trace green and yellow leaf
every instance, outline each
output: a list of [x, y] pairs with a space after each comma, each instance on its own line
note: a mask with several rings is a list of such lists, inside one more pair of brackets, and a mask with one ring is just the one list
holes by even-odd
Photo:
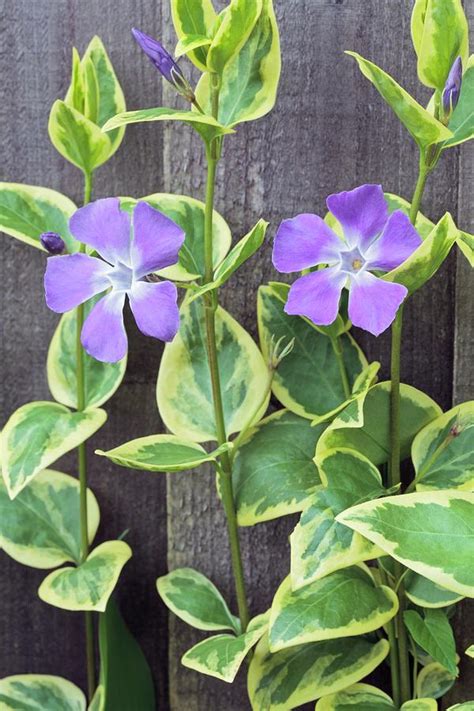
[[67, 680], [57, 676], [33, 674], [24, 674], [7, 677], [0, 680], [0, 708], [4, 711], [86, 711], [86, 700], [82, 691], [72, 683]]
[[233, 474], [233, 488], [239, 526], [249, 526], [302, 510], [311, 499], [311, 495], [320, 487], [320, 480], [313, 460], [315, 445], [325, 426], [312, 427], [309, 421], [286, 410], [280, 410], [263, 420], [250, 431], [238, 451], [234, 461]]
[[448, 126], [453, 135], [444, 143], [443, 148], [449, 148], [464, 142], [470, 140], [474, 137], [474, 55], [471, 55], [468, 68], [463, 74], [461, 92], [458, 103], [450, 119]]
[[105, 542], [92, 550], [85, 561], [77, 567], [65, 567], [50, 573], [41, 584], [38, 593], [41, 600], [59, 608], [74, 611], [93, 611], [104, 612], [123, 568], [132, 555], [131, 549], [125, 541], [115, 540]]
[[416, 610], [405, 610], [403, 617], [405, 625], [414, 641], [435, 661], [439, 662], [454, 676], [458, 675], [456, 648], [453, 632], [447, 616], [442, 610], [434, 609], [426, 609], [423, 616]]
[[236, 634], [240, 634], [240, 620], [230, 613], [226, 602], [216, 587], [207, 577], [192, 568], [181, 568], [173, 571], [157, 580], [157, 590], [163, 601], [173, 613], [188, 624], [198, 629], [209, 631], [232, 629]]
[[0, 230], [5, 233], [16, 238], [25, 243], [45, 251], [41, 244], [40, 239], [41, 234], [48, 231], [60, 234], [65, 243], [69, 252], [79, 251], [79, 244], [72, 236], [69, 230], [69, 219], [77, 208], [71, 200], [59, 192], [44, 187], [1, 182], [0, 187]]
[[7, 422], [1, 434], [0, 445], [3, 477], [11, 499], [15, 498], [37, 473], [46, 468], [61, 456], [89, 438], [105, 423], [107, 416], [105, 411], [98, 409], [91, 409], [80, 412], [72, 412], [63, 405], [45, 401], [27, 403], [15, 411]]
[[111, 139], [103, 133], [97, 125], [63, 101], [57, 100], [53, 105], [50, 114], [48, 128], [50, 138], [54, 146], [63, 157], [87, 174], [91, 173], [108, 159], [111, 153], [112, 147]]
[[384, 492], [379, 470], [367, 459], [352, 449], [326, 450], [316, 461], [320, 476], [325, 488], [320, 488], [310, 497], [310, 505], [304, 511], [299, 522], [290, 537], [291, 551], [291, 572], [292, 588], [296, 590], [337, 570], [377, 557], [383, 552], [361, 535], [336, 521], [336, 515], [355, 504], [381, 496]]
[[233, 682], [242, 664], [251, 648], [255, 645], [265, 632], [268, 627], [268, 612], [255, 618], [250, 622], [246, 633], [236, 637], [228, 634], [223, 634], [211, 637], [199, 643], [186, 652], [181, 660], [184, 666], [204, 674], [215, 677], [228, 683]]
[[[0, 477], [0, 547], [11, 557], [20, 563], [36, 568], [46, 569], [56, 567], [66, 562], [80, 562], [79, 481], [75, 478], [53, 470], [43, 470], [35, 478], [12, 502], [2, 479]], [[89, 489], [87, 500], [89, 542], [93, 541], [98, 528], [100, 516], [97, 501], [93, 493]]]
[[439, 492], [427, 492], [388, 497], [381, 500], [367, 502], [354, 507], [338, 515], [337, 520], [362, 534], [402, 564], [447, 589], [467, 597], [474, 597], [474, 570], [472, 563], [474, 552], [474, 538], [472, 534], [472, 524], [474, 513], [474, 493], [447, 490]]
[[262, 10], [262, 0], [231, 0], [222, 15], [222, 19], [209, 47], [207, 58], [207, 67], [208, 71], [222, 74], [226, 65], [239, 51], [246, 41], [253, 29]]
[[[194, 0], [190, 3], [189, 0], [171, 0], [171, 8], [174, 27], [179, 40], [182, 41], [188, 36], [194, 35], [211, 37], [217, 20], [217, 15], [215, 11], [211, 0]], [[207, 71], [207, 57], [208, 47], [198, 47], [193, 51], [188, 53], [189, 59], [202, 71]]]
[[441, 608], [450, 606], [460, 601], [464, 596], [452, 592], [438, 585], [432, 581], [413, 571], [407, 571], [404, 577], [404, 584], [405, 592], [410, 601], [419, 607], [430, 608]]
[[359, 681], [373, 671], [387, 656], [389, 649], [388, 642], [384, 639], [374, 643], [362, 637], [353, 638], [349, 645], [345, 639], [330, 640], [297, 646], [272, 654], [269, 649], [268, 636], [264, 635], [258, 644], [251, 662], [248, 675], [248, 692], [253, 711], [286, 711], [343, 689]]
[[419, 698], [428, 697], [436, 699], [443, 697], [455, 683], [457, 675], [452, 675], [447, 669], [437, 662], [432, 662], [421, 669], [418, 675], [416, 685], [416, 693]]
[[474, 491], [474, 449], [473, 445], [474, 429], [474, 401], [464, 403], [453, 408], [429, 424], [419, 432], [413, 442], [412, 449], [412, 458], [416, 473], [416, 487], [418, 491], [425, 491], [441, 489], [454, 489]]
[[324, 697], [317, 702], [315, 711], [349, 711], [351, 708], [354, 711], [398, 711], [391, 698], [381, 690], [373, 686], [359, 682], [341, 691]]
[[[157, 385], [157, 400], [160, 413], [167, 427], [178, 437], [198, 442], [217, 439], [215, 424], [210, 375], [206, 347], [204, 307], [200, 300], [189, 304], [183, 304], [181, 308], [181, 324], [179, 333], [172, 342], [166, 345], [160, 367]], [[225, 424], [228, 435], [238, 431], [247, 424], [252, 408], [264, 399], [268, 372], [264, 359], [251, 337], [224, 309], [219, 307], [215, 314], [217, 347]], [[266, 410], [266, 402], [261, 414]]]

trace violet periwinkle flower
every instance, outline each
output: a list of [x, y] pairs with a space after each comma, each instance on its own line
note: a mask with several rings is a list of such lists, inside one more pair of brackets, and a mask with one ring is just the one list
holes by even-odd
[[457, 57], [452, 66], [448, 75], [442, 96], [444, 115], [449, 118], [457, 105], [461, 92], [463, 68], [461, 57]]
[[285, 309], [288, 314], [305, 316], [317, 325], [330, 325], [337, 318], [342, 288], [349, 289], [349, 317], [354, 325], [378, 335], [389, 327], [407, 294], [407, 288], [401, 284], [384, 281], [371, 272], [389, 272], [406, 260], [421, 243], [421, 239], [405, 214], [398, 210], [389, 215], [381, 185], [364, 185], [351, 191], [330, 195], [327, 199], [327, 207], [340, 224], [343, 232], [342, 239], [319, 217], [312, 214], [302, 214], [282, 222], [276, 234], [273, 252], [273, 263], [277, 270], [284, 273], [296, 272], [320, 265], [327, 266], [298, 278], [291, 287]]
[[106, 198], [91, 203], [75, 212], [70, 220], [70, 230], [76, 239], [94, 249], [103, 259], [80, 253], [48, 258], [44, 282], [47, 306], [55, 312], [65, 313], [102, 292], [108, 291], [93, 307], [85, 321], [80, 339], [87, 353], [100, 361], [115, 362], [123, 358], [127, 351], [127, 338], [123, 318], [123, 309], [127, 296], [138, 328], [146, 335], [165, 341], [171, 341], [179, 329], [179, 319], [176, 285], [168, 281], [150, 282], [144, 278], [151, 273], [176, 263], [184, 237], [184, 231], [168, 217], [144, 202], [138, 202], [133, 213], [133, 224], [129, 214], [121, 210], [119, 198]]
[[43, 247], [52, 255], [58, 255], [62, 254], [65, 250], [66, 246], [64, 241], [58, 233], [52, 232], [45, 232], [40, 235], [40, 241]]
[[131, 33], [141, 48], [149, 58], [154, 66], [159, 70], [162, 75], [177, 91], [180, 94], [192, 103], [195, 99], [194, 92], [179, 66], [165, 48], [157, 40], [135, 28], [133, 28]]

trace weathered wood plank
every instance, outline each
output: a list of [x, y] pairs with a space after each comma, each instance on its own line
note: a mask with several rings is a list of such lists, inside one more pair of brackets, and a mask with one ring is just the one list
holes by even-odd
[[[47, 127], [50, 104], [66, 92], [72, 44], [83, 51], [95, 32], [103, 38], [132, 108], [160, 102], [161, 82], [129, 34], [133, 24], [157, 33], [161, 20], [161, 3], [137, 2], [132, 5], [125, 0], [94, 0], [85, 4], [77, 0], [38, 1], [20, 0], [3, 5], [1, 16], [1, 103], [2, 179], [49, 186], [66, 193], [80, 202], [82, 189], [80, 173], [59, 156], [48, 140]], [[101, 505], [102, 519], [98, 541], [115, 537], [127, 528], [134, 555], [124, 574], [119, 597], [126, 620], [143, 645], [155, 674], [162, 709], [167, 709], [167, 622], [155, 590], [155, 576], [166, 572], [166, 520], [165, 479], [121, 469], [93, 456], [93, 447], [109, 448], [134, 436], [155, 432], [161, 427], [153, 392], [160, 347], [138, 335], [133, 325], [128, 373], [122, 388], [107, 408], [110, 416], [106, 427], [95, 437], [89, 454], [90, 482]], [[45, 354], [58, 317], [45, 308], [42, 283], [45, 256], [11, 238], [2, 236], [1, 293], [2, 328], [0, 345], [2, 422], [23, 402], [49, 397], [45, 376]], [[1, 617], [0, 674], [39, 672], [60, 674], [84, 686], [83, 627], [81, 615], [63, 612], [47, 606], [36, 598], [36, 590], [45, 573], [20, 566], [1, 553], [0, 576]], [[158, 179], [162, 153], [162, 132], [145, 127], [140, 133], [129, 131], [118, 154], [98, 172], [94, 193], [96, 197], [116, 194], [147, 195]], [[69, 457], [60, 468], [75, 473], [75, 458]]]

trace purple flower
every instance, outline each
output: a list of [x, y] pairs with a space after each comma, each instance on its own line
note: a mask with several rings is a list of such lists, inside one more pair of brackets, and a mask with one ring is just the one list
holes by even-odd
[[463, 69], [461, 57], [457, 57], [452, 66], [450, 71], [443, 91], [442, 98], [443, 108], [445, 116], [449, 117], [454, 110], [458, 102], [461, 90]]
[[170, 219], [144, 202], [138, 202], [133, 213], [133, 230], [131, 216], [120, 209], [119, 198], [106, 198], [94, 202], [76, 211], [70, 220], [70, 230], [76, 239], [94, 249], [103, 259], [81, 253], [48, 258], [44, 282], [47, 306], [55, 312], [64, 313], [102, 292], [108, 291], [93, 307], [84, 324], [81, 340], [86, 351], [97, 360], [114, 363], [124, 357], [127, 351], [127, 339], [123, 319], [123, 308], [127, 295], [138, 327], [144, 334], [165, 341], [172, 341], [179, 328], [176, 285], [168, 281], [151, 283], [144, 278], [149, 274], [176, 263], [184, 237], [182, 229]]
[[371, 272], [392, 270], [406, 260], [421, 243], [421, 239], [405, 214], [398, 210], [389, 215], [381, 185], [364, 185], [351, 191], [331, 195], [327, 199], [327, 207], [340, 224], [343, 232], [342, 240], [318, 215], [302, 214], [282, 222], [276, 234], [273, 252], [273, 263], [278, 271], [286, 273], [304, 270], [319, 265], [328, 266], [303, 276], [293, 282], [284, 311], [289, 314], [305, 316], [318, 325], [329, 325], [337, 318], [342, 288], [349, 289], [349, 316], [353, 324], [376, 335], [387, 329], [394, 319], [397, 311], [407, 294], [406, 286], [381, 280]]
[[62, 254], [65, 250], [65, 243], [59, 234], [54, 232], [45, 232], [40, 235], [40, 241], [42, 245], [50, 254], [54, 255], [58, 255]]
[[160, 72], [167, 81], [174, 86], [177, 91], [189, 101], [193, 102], [195, 99], [194, 91], [185, 77], [181, 69], [164, 47], [157, 40], [135, 28], [132, 28], [132, 35], [153, 64]]

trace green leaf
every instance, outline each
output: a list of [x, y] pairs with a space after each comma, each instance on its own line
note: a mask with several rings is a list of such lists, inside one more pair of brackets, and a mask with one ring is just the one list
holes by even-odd
[[236, 455], [233, 470], [233, 490], [239, 526], [248, 526], [303, 510], [313, 493], [319, 488], [320, 480], [313, 461], [315, 446], [324, 426], [312, 427], [309, 421], [286, 410], [280, 410], [263, 420], [250, 431]]
[[105, 542], [92, 550], [85, 561], [77, 567], [65, 567], [51, 573], [43, 580], [38, 591], [40, 599], [58, 608], [74, 611], [95, 611], [104, 612], [107, 606], [108, 601], [116, 585], [122, 569], [133, 553], [125, 541], [115, 540]]
[[[51, 341], [48, 352], [47, 365], [47, 373], [49, 389], [56, 401], [73, 408], [77, 408], [76, 348], [77, 311], [73, 310], [62, 316]], [[110, 399], [120, 385], [125, 373], [127, 362], [127, 356], [116, 363], [109, 363], [101, 362], [84, 352], [82, 355], [84, 367], [85, 397], [86, 407], [98, 407]], [[100, 297], [89, 300], [84, 306], [86, 317]]]
[[107, 121], [101, 130], [108, 132], [119, 127], [137, 123], [172, 120], [173, 121], [180, 121], [192, 127], [200, 134], [204, 141], [208, 143], [218, 136], [233, 133], [233, 129], [223, 126], [211, 116], [192, 111], [186, 111], [169, 108], [151, 108], [147, 109], [142, 109], [120, 113]]
[[72, 61], [71, 82], [65, 97], [64, 102], [81, 113], [84, 113], [84, 104], [85, 102], [84, 87], [80, 56], [77, 50], [74, 46], [72, 49]]
[[[109, 57], [101, 40], [98, 36], [94, 36], [88, 46], [81, 62], [82, 69], [88, 66], [93, 68], [94, 83], [97, 89], [96, 105], [94, 112], [96, 116], [95, 123], [102, 128], [106, 122], [117, 114], [125, 111], [126, 107], [124, 95]], [[124, 128], [120, 128], [109, 133], [110, 147], [107, 159], [113, 155], [121, 144], [124, 134]], [[85, 81], [87, 92], [87, 74], [86, 72]]]
[[463, 596], [457, 594], [447, 590], [421, 575], [412, 571], [407, 571], [404, 577], [404, 586], [407, 597], [416, 605], [427, 608], [438, 608], [447, 607], [463, 599]]
[[157, 586], [158, 592], [163, 601], [173, 613], [188, 624], [200, 630], [212, 631], [226, 629], [232, 629], [236, 634], [240, 634], [240, 622], [238, 618], [232, 615], [222, 595], [210, 580], [196, 570], [189, 568], [181, 568], [173, 571], [157, 580]]
[[[407, 200], [393, 193], [384, 193], [387, 204], [388, 202], [389, 214], [397, 210], [401, 210], [408, 216], [409, 216], [411, 205]], [[422, 213], [419, 211], [417, 214], [415, 227], [419, 235], [423, 241], [427, 239], [435, 226], [435, 224]]]
[[[354, 403], [348, 404], [349, 415], [344, 409], [329, 426], [318, 441], [316, 456], [321, 456], [325, 449], [349, 448], [357, 451], [377, 466], [388, 461], [390, 450], [390, 382], [378, 383], [369, 390], [363, 404], [363, 420], [356, 420], [352, 415]], [[421, 428], [441, 414], [441, 410], [435, 402], [422, 392], [402, 383], [400, 390], [400, 424], [401, 455], [403, 459], [409, 456], [412, 441]]]
[[97, 77], [94, 65], [89, 56], [83, 63], [83, 71], [85, 95], [84, 102], [84, 116], [89, 120], [96, 124], [98, 123], [99, 90]]
[[474, 701], [469, 701], [458, 704], [453, 705], [455, 706], [451, 706], [446, 710], [449, 711], [474, 711]]
[[375, 87], [397, 116], [421, 149], [426, 149], [429, 145], [441, 142], [451, 138], [451, 132], [446, 127], [424, 108], [389, 75], [376, 65], [354, 52], [345, 52], [355, 58], [362, 73]]
[[222, 20], [214, 36], [207, 55], [207, 69], [222, 75], [225, 66], [238, 52], [249, 36], [253, 29], [262, 10], [262, 0], [231, 0], [229, 4], [225, 9], [222, 16]]
[[87, 711], [104, 711], [105, 695], [104, 687], [100, 685], [96, 689], [92, 699], [88, 707]]
[[461, 231], [460, 230], [457, 242], [459, 248], [466, 258], [470, 265], [470, 266], [474, 268], [474, 235]]
[[412, 446], [412, 458], [416, 473], [416, 490], [421, 491], [444, 489], [474, 490], [474, 449], [472, 445], [474, 433], [474, 400], [457, 406], [445, 413], [421, 430], [416, 437]]
[[0, 708], [4, 711], [86, 711], [86, 700], [82, 691], [76, 686], [67, 680], [57, 676], [32, 674], [25, 674], [6, 677], [0, 680]]
[[[177, 436], [197, 442], [217, 439], [215, 424], [211, 383], [206, 346], [204, 307], [200, 300], [189, 305], [185, 303], [181, 307], [181, 328], [173, 342], [166, 345], [160, 367], [157, 386], [157, 397], [160, 414], [167, 427]], [[268, 375], [267, 367], [256, 345], [248, 333], [220, 306], [215, 313], [217, 347], [224, 414], [227, 435], [237, 432], [248, 423], [249, 414], [258, 402], [263, 401]], [[267, 409], [265, 402], [261, 415]]]
[[388, 642], [383, 639], [374, 644], [362, 637], [351, 639], [350, 644], [344, 639], [329, 640], [298, 646], [272, 654], [269, 649], [267, 635], [264, 635], [257, 646], [249, 668], [248, 683], [248, 691], [253, 711], [287, 711], [326, 695], [341, 690], [365, 677], [375, 669], [387, 655], [389, 650]]
[[203, 48], [207, 47], [212, 43], [211, 39], [203, 35], [193, 34], [195, 35], [188, 35], [184, 36], [179, 40], [175, 49], [175, 54], [176, 58], [189, 54], [194, 50], [198, 48]]
[[213, 280], [197, 289], [191, 296], [187, 302], [190, 303], [207, 292], [215, 289], [223, 285], [241, 265], [247, 261], [261, 247], [269, 223], [261, 218], [252, 230], [236, 244], [215, 270]]
[[12, 415], [6, 424], [1, 435], [0, 446], [4, 479], [10, 496], [13, 500], [36, 474], [54, 462], [61, 456], [89, 438], [93, 434], [105, 423], [107, 416], [105, 411], [98, 409], [92, 409], [81, 412], [72, 412], [62, 405], [45, 401], [39, 401], [23, 405]]
[[111, 151], [111, 139], [103, 133], [99, 127], [63, 101], [57, 100], [53, 105], [50, 114], [48, 128], [50, 138], [54, 146], [63, 157], [87, 174], [91, 173], [109, 158]]
[[236, 637], [228, 634], [223, 634], [211, 637], [199, 643], [186, 652], [181, 660], [184, 666], [204, 674], [215, 677], [228, 683], [233, 682], [242, 664], [251, 648], [255, 645], [265, 632], [268, 626], [268, 613], [257, 616], [250, 622], [246, 633]]
[[45, 251], [40, 241], [40, 235], [44, 232], [52, 231], [60, 234], [66, 245], [69, 252], [79, 251], [79, 244], [72, 236], [69, 230], [69, 219], [77, 208], [71, 200], [57, 191], [43, 187], [1, 182], [0, 187], [0, 230], [12, 236], [29, 245]]
[[450, 119], [448, 126], [453, 135], [444, 143], [443, 148], [449, 148], [474, 138], [474, 55], [472, 55], [467, 70], [463, 73], [461, 92], [458, 103]]
[[292, 588], [296, 590], [333, 572], [376, 557], [381, 554], [380, 550], [364, 537], [336, 521], [336, 515], [356, 504], [382, 495], [384, 491], [379, 471], [369, 460], [355, 451], [347, 449], [327, 450], [316, 462], [324, 488], [319, 488], [312, 496], [297, 525], [290, 538], [291, 548], [291, 570]]
[[355, 684], [339, 692], [324, 697], [317, 702], [315, 711], [347, 711], [351, 710], [356, 711], [398, 711], [391, 698], [381, 690], [371, 685], [361, 683]]
[[417, 699], [411, 700], [404, 703], [401, 707], [401, 711], [437, 711], [438, 707], [436, 700], [432, 698], [419, 698]]
[[395, 616], [398, 610], [398, 597], [389, 587], [376, 585], [368, 569], [357, 566], [336, 571], [300, 589], [292, 591], [290, 576], [286, 578], [280, 586], [274, 598], [271, 610], [269, 638], [271, 652], [275, 652], [288, 647], [324, 640], [358, 636], [378, 629]]
[[413, 44], [418, 58], [418, 77], [424, 85], [442, 91], [453, 63], [458, 56], [462, 57], [463, 61], [467, 60], [469, 37], [468, 25], [461, 0], [416, 0], [413, 11], [411, 27]]
[[456, 647], [453, 632], [451, 626], [445, 613], [441, 610], [429, 609], [424, 612], [424, 619], [417, 610], [406, 610], [403, 616], [405, 624], [411, 636], [416, 643], [436, 661], [440, 663], [453, 675], [457, 676], [456, 653]]
[[417, 676], [416, 691], [418, 697], [431, 697], [435, 699], [443, 697], [455, 683], [457, 675], [452, 675], [447, 669], [437, 662], [433, 662], [425, 666]]
[[386, 281], [400, 283], [407, 287], [409, 294], [413, 293], [427, 282], [438, 270], [443, 263], [459, 236], [459, 232], [450, 214], [446, 213], [433, 229], [431, 233], [413, 253], [400, 266], [381, 277]]
[[[190, 3], [189, 0], [171, 0], [171, 5], [172, 17], [176, 33], [181, 42], [187, 36], [205, 36], [212, 37], [213, 29], [217, 19], [217, 15], [212, 4], [212, 0], [194, 0]], [[197, 48], [188, 54], [191, 61], [202, 71], [207, 71], [207, 57], [208, 47], [204, 46]]]
[[[218, 118], [221, 123], [233, 127], [239, 123], [257, 119], [267, 114], [274, 107], [280, 75], [281, 64], [279, 35], [272, 0], [263, 0], [262, 11], [257, 22], [248, 39], [239, 51], [227, 64], [223, 72], [219, 98], [219, 107]], [[204, 74], [197, 86], [196, 93], [199, 103], [209, 111], [211, 104], [210, 79], [209, 74]]]
[[474, 658], [474, 645], [471, 645], [466, 649], [465, 654], [471, 658]]
[[[272, 382], [272, 390], [277, 399], [286, 407], [296, 414], [310, 419], [327, 414], [346, 401], [338, 364], [330, 338], [314, 328], [303, 318], [287, 315], [284, 311], [285, 297], [281, 298], [276, 285], [259, 287], [258, 296], [258, 321], [261, 346], [264, 356], [268, 360], [272, 335], [276, 340], [282, 338], [288, 343], [294, 338], [294, 347], [279, 365]], [[341, 338], [345, 364], [351, 386], [367, 364], [366, 360], [354, 340], [348, 335], [344, 334]], [[306, 377], [311, 372], [311, 378]]]
[[344, 410], [344, 418], [347, 425], [350, 421], [354, 426], [363, 424], [363, 407], [367, 394], [372, 386], [376, 383], [380, 366], [379, 362], [374, 361], [370, 364], [355, 378], [350, 397], [327, 414], [314, 418], [312, 421], [313, 426], [332, 419]]
[[156, 711], [153, 676], [145, 657], [139, 645], [129, 630], [122, 617], [114, 598], [110, 598], [105, 612], [99, 616], [100, 681], [103, 697], [103, 704], [100, 711], [148, 711]]
[[[96, 454], [106, 457], [118, 465], [133, 469], [158, 472], [172, 472], [183, 471], [195, 468], [206, 462], [214, 461], [223, 448], [220, 448], [214, 452], [208, 453], [198, 444], [184, 440], [172, 435], [151, 435], [133, 440], [106, 452], [102, 450], [96, 450]], [[225, 445], [226, 450], [229, 445]]]
[[[66, 562], [80, 562], [79, 483], [77, 479], [68, 475], [50, 470], [43, 470], [35, 478], [12, 502], [9, 497], [3, 479], [0, 478], [0, 547], [11, 557], [22, 564], [41, 569], [54, 568]], [[87, 501], [89, 542], [93, 542], [99, 523], [99, 508], [94, 494], [88, 489]]]
[[455, 491], [444, 491], [408, 494], [390, 497], [361, 504], [346, 511], [336, 519], [365, 536], [402, 564], [447, 589], [468, 597], [474, 597], [474, 570], [472, 563], [474, 552], [474, 538], [472, 534], [472, 523], [474, 512], [474, 494]]

